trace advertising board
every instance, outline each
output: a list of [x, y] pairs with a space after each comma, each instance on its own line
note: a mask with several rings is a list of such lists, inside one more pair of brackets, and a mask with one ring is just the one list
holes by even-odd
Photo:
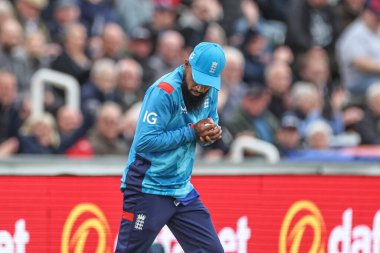
[[[226, 252], [233, 253], [259, 252], [266, 253], [328, 252], [333, 253], [380, 253], [380, 177], [359, 176], [277, 175], [212, 176], [193, 176], [192, 182], [200, 193], [202, 200], [210, 210], [219, 237]], [[122, 195], [118, 190], [120, 178], [112, 176], [99, 176], [95, 177], [81, 176], [0, 176], [0, 253], [41, 253], [45, 252], [78, 253], [104, 253], [113, 252], [119, 223], [121, 217]], [[184, 252], [166, 226], [155, 240], [163, 245], [167, 253]]]

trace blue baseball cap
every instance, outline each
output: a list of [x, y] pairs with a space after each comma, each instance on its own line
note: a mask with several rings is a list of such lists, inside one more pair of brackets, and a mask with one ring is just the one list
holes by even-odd
[[212, 87], [220, 91], [221, 75], [224, 68], [226, 60], [224, 52], [221, 46], [215, 43], [205, 42], [201, 42], [196, 46], [192, 52], [189, 57], [189, 62], [191, 66], [192, 70], [192, 76], [194, 81], [199, 84]]

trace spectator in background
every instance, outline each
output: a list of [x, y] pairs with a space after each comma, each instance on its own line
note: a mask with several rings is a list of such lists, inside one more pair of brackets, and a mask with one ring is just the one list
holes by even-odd
[[334, 61], [335, 43], [338, 31], [333, 9], [330, 5], [328, 0], [292, 0], [288, 9], [286, 43], [293, 51], [298, 62], [298, 58], [308, 50], [313, 47], [319, 47], [325, 49], [329, 56], [330, 62]]
[[45, 113], [35, 117], [29, 117], [21, 128], [21, 132], [19, 136], [19, 142], [20, 144], [19, 153], [24, 154], [54, 154], [59, 146], [60, 142], [56, 124], [54, 117], [51, 114]]
[[324, 162], [330, 162], [332, 161], [337, 162], [350, 161], [355, 160], [353, 156], [346, 154], [338, 149], [333, 149], [329, 147], [333, 138], [333, 134], [330, 125], [326, 122], [322, 120], [318, 120], [311, 123], [306, 130], [305, 149], [301, 150], [290, 153], [287, 158], [292, 161]]
[[78, 23], [68, 25], [64, 30], [63, 41], [63, 50], [61, 54], [52, 62], [51, 67], [53, 69], [67, 74], [73, 76], [82, 86], [88, 79], [91, 66], [92, 63], [86, 51], [87, 41], [87, 37], [85, 28], [82, 24]]
[[310, 48], [302, 57], [299, 62], [299, 66], [298, 75], [300, 80], [310, 82], [314, 84], [324, 95], [325, 98], [330, 98], [334, 87], [331, 78], [330, 65], [327, 53], [324, 49], [320, 48]]
[[16, 137], [19, 129], [22, 123], [21, 113], [22, 105], [18, 98], [17, 89], [17, 84], [15, 76], [11, 72], [4, 70], [0, 70], [0, 158], [9, 156], [14, 154], [18, 152], [19, 147], [19, 143]]
[[208, 42], [217, 43], [223, 46], [227, 45], [227, 38], [225, 33], [223, 29], [218, 23], [214, 22], [213, 22], [209, 24], [205, 32], [205, 34], [203, 40]]
[[47, 24], [48, 29], [50, 33], [51, 38], [53, 42], [60, 43], [64, 34], [66, 27], [72, 24], [79, 23], [80, 21], [80, 9], [78, 4], [78, 0], [56, 0], [53, 8], [53, 19], [49, 22]]
[[17, 133], [21, 125], [21, 119], [19, 113], [21, 109], [21, 102], [18, 97], [17, 90], [17, 86], [16, 77], [11, 72], [4, 70], [0, 70], [0, 144], [9, 138], [17, 136]]
[[30, 34], [34, 33], [38, 31], [43, 32], [47, 37], [48, 31], [46, 27], [41, 18], [41, 13], [43, 9], [47, 6], [48, 0], [15, 0], [15, 6], [19, 21], [22, 25], [24, 29], [26, 34]]
[[242, 51], [244, 55], [245, 59], [244, 81], [248, 83], [259, 83], [264, 84], [264, 73], [266, 65], [271, 61], [271, 55], [267, 48], [268, 44], [268, 40], [262, 33], [260, 30], [256, 29], [255, 30], [249, 29], [245, 35], [245, 39], [242, 46]]
[[[100, 37], [99, 45], [92, 48], [92, 54], [93, 59], [106, 58], [113, 59], [111, 60], [117, 61], [121, 59], [126, 56], [128, 52], [127, 53], [129, 39], [123, 30], [121, 26], [116, 23], [106, 23]], [[93, 43], [97, 43], [96, 41], [97, 37], [93, 37], [92, 40]]]
[[41, 32], [37, 32], [32, 34], [26, 35], [25, 42], [25, 50], [27, 61], [29, 67], [28, 67], [31, 71], [31, 73], [35, 73], [38, 70], [42, 68], [48, 68], [50, 65], [50, 58], [46, 51], [47, 43], [45, 35]]
[[306, 144], [305, 142], [306, 146], [307, 149], [316, 150], [326, 150], [330, 148], [330, 143], [333, 136], [333, 133], [331, 128], [328, 123], [322, 120], [318, 120], [311, 123], [306, 130], [306, 140], [305, 138]]
[[241, 101], [241, 105], [240, 106], [229, 119], [226, 119], [226, 126], [227, 128], [235, 138], [241, 134], [250, 134], [254, 136], [259, 139], [272, 143], [274, 143], [275, 139], [275, 133], [278, 126], [278, 122], [273, 114], [269, 112], [268, 107], [270, 100], [270, 95], [263, 86], [257, 86], [250, 87], [246, 92]]
[[124, 28], [128, 35], [132, 36], [134, 28], [139, 27], [151, 22], [153, 15], [154, 8], [154, 4], [152, 0], [138, 0], [140, 1], [132, 0], [115, 0], [115, 10], [119, 17], [121, 26]]
[[111, 101], [116, 102], [117, 97], [115, 91], [118, 72], [116, 65], [113, 60], [104, 58], [97, 60], [92, 67], [90, 76], [90, 80], [81, 88], [81, 94], [82, 110], [84, 114], [94, 115], [101, 105], [107, 101]]
[[243, 44], [244, 40], [244, 38], [248, 30], [252, 29], [256, 29], [259, 27], [260, 15], [260, 11], [255, 1], [251, 0], [242, 0], [240, 3], [240, 8], [243, 15], [238, 19], [236, 21], [233, 27], [232, 36], [231, 34], [230, 41], [231, 45], [234, 46], [238, 47]]
[[306, 82], [296, 82], [292, 88], [291, 93], [292, 109], [299, 119], [300, 123], [299, 131], [303, 139], [306, 135], [306, 130], [311, 123], [318, 120], [323, 120], [327, 121], [332, 129], [334, 134], [341, 134], [344, 130], [344, 124], [342, 116], [338, 111], [334, 113], [331, 118], [327, 119], [323, 117], [322, 112], [324, 104], [322, 95], [321, 93], [314, 84]]
[[117, 63], [118, 73], [116, 91], [117, 98], [117, 102], [121, 107], [123, 112], [127, 111], [132, 105], [139, 101], [142, 101], [145, 92], [142, 88], [142, 80], [143, 70], [140, 64], [136, 61], [132, 59], [126, 58], [121, 60]]
[[380, 26], [380, 0], [368, 0], [362, 13], [359, 18], [354, 21], [344, 32], [340, 37], [337, 43], [337, 54], [340, 67], [343, 84], [347, 88], [351, 95], [352, 103], [365, 104], [365, 96], [367, 88], [373, 83], [380, 81], [380, 42], [379, 44], [380, 34], [379, 30]]
[[30, 80], [32, 72], [28, 65], [27, 60], [23, 52], [22, 45], [24, 39], [23, 34], [23, 30], [20, 24], [16, 20], [12, 19], [8, 19], [3, 22], [0, 26], [0, 68], [5, 69], [11, 72], [16, 76], [18, 87], [18, 91], [23, 97], [29, 94], [30, 90]]
[[226, 64], [223, 72], [222, 73], [222, 85], [221, 89], [219, 93], [219, 104], [220, 106], [218, 112], [222, 121], [230, 118], [234, 112], [240, 105], [241, 100], [245, 93], [245, 89], [247, 88], [247, 84], [243, 82], [243, 77], [245, 61], [244, 57], [240, 51], [236, 48], [232, 47], [224, 47], [226, 58]]
[[366, 95], [367, 101], [367, 107], [365, 111], [364, 116], [358, 123], [353, 126], [353, 130], [354, 130], [360, 135], [361, 139], [361, 144], [367, 144], [380, 145], [380, 83], [375, 83], [367, 89]]
[[152, 37], [151, 33], [149, 29], [145, 27], [136, 27], [132, 32], [130, 44], [129, 45], [129, 49], [132, 56], [141, 66], [143, 69], [143, 75], [142, 79], [143, 89], [146, 90], [147, 86], [154, 81], [155, 71], [149, 64], [150, 57], [153, 51], [153, 44]]
[[291, 69], [287, 63], [283, 61], [276, 61], [271, 63], [266, 67], [265, 72], [265, 84], [272, 97], [268, 107], [271, 112], [279, 121], [285, 112], [290, 109], [290, 89], [292, 82], [292, 73]]
[[277, 61], [284, 62], [288, 64], [293, 68], [294, 64], [294, 55], [290, 48], [288, 46], [284, 45], [280, 45], [273, 50], [272, 61]]
[[13, 5], [7, 0], [4, 0], [0, 1], [0, 24], [2, 24], [5, 20], [10, 19], [15, 19], [15, 11]]
[[334, 8], [334, 12], [336, 17], [337, 23], [337, 28], [338, 34], [341, 34], [345, 29], [347, 27], [359, 16], [363, 9], [366, 0], [340, 0]]
[[126, 145], [129, 151], [133, 141], [137, 124], [138, 118], [141, 110], [142, 102], [138, 102], [134, 104], [124, 113], [121, 125], [122, 138]]
[[112, 23], [117, 22], [117, 18], [116, 13], [113, 8], [110, 1], [105, 0], [82, 0], [79, 2], [81, 11], [81, 22], [86, 26], [87, 34], [90, 38], [100, 36], [106, 24], [111, 22]]
[[261, 11], [264, 18], [272, 20], [277, 20], [283, 22], [287, 21], [286, 20], [286, 16], [288, 9], [290, 1], [291, 0], [257, 0], [258, 6], [259, 6]]
[[57, 151], [59, 153], [64, 154], [70, 157], [91, 157], [93, 153], [92, 147], [89, 141], [85, 136], [87, 132], [92, 125], [92, 119], [90, 120], [87, 118], [83, 119], [83, 115], [80, 111], [70, 107], [66, 106], [62, 106], [57, 113], [57, 121], [58, 129], [60, 137], [60, 145]]
[[[235, 46], [241, 45], [244, 41], [244, 37], [248, 30], [258, 30], [262, 31], [263, 36], [268, 40], [268, 45], [272, 50], [272, 47], [279, 45], [283, 43], [285, 39], [285, 35], [286, 27], [284, 23], [278, 21], [272, 20], [268, 20], [262, 17], [260, 10], [258, 6], [258, 1], [250, 0], [242, 0], [240, 4], [240, 8], [243, 16], [238, 19], [234, 25], [234, 30], [231, 39], [231, 44]], [[281, 2], [287, 2], [282, 0]]]
[[155, 79], [157, 79], [163, 75], [171, 71], [179, 65], [180, 65], [185, 57], [185, 53], [184, 48], [185, 44], [182, 36], [179, 32], [172, 30], [164, 32], [159, 38], [158, 41], [157, 50], [155, 54], [151, 58], [149, 64], [151, 68], [155, 70]]
[[57, 121], [58, 127], [60, 134], [64, 136], [72, 134], [76, 129], [78, 129], [81, 124], [82, 120], [82, 117], [81, 112], [67, 106], [62, 106], [59, 110], [57, 114]]
[[127, 155], [127, 149], [124, 142], [120, 138], [121, 130], [120, 126], [122, 114], [121, 108], [116, 104], [111, 102], [107, 102], [101, 106], [98, 112], [96, 122], [95, 128], [90, 132], [88, 137], [93, 149], [95, 155]]
[[302, 138], [305, 138], [307, 126], [312, 122], [320, 119], [320, 115], [323, 103], [321, 95], [316, 86], [311, 83], [307, 82], [296, 82], [293, 86], [291, 90], [291, 110], [298, 118], [300, 122], [299, 127], [299, 132]]
[[296, 72], [296, 68], [295, 57], [291, 49], [286, 45], [280, 45], [276, 47], [275, 47], [272, 54], [272, 62], [274, 62], [278, 61], [287, 63], [291, 69], [292, 73], [292, 80], [296, 80], [297, 79]]
[[179, 31], [184, 35], [186, 48], [191, 50], [196, 45], [202, 41], [205, 36], [205, 32], [209, 24], [213, 22], [218, 22], [222, 18], [223, 14], [223, 10], [221, 4], [216, 0], [194, 0], [191, 4], [191, 9], [188, 11], [183, 13], [182, 12], [178, 22], [179, 24]]
[[293, 152], [301, 149], [301, 137], [298, 131], [299, 125], [299, 120], [296, 115], [291, 113], [287, 113], [281, 119], [279, 127], [276, 132], [276, 140], [275, 144], [279, 152], [281, 157], [286, 157]]
[[173, 4], [166, 1], [156, 1], [151, 22], [150, 21], [149, 26], [154, 36], [153, 37], [154, 42], [156, 42], [155, 38], [156, 39], [164, 32], [170, 30], [175, 30], [176, 28], [177, 12], [176, 6]]
[[131, 40], [129, 46], [130, 51], [135, 60], [139, 61], [140, 64], [142, 64], [142, 61], [146, 60], [151, 55], [153, 48], [152, 34], [150, 30], [148, 28], [141, 26], [142, 27], [137, 27], [132, 31]]
[[344, 123], [346, 126], [350, 124], [351, 119], [347, 118], [357, 117], [359, 108], [356, 109], [352, 108], [343, 109], [343, 108], [347, 102], [347, 93], [343, 87], [339, 85], [339, 86], [333, 81], [330, 69], [330, 65], [327, 54], [323, 49], [317, 48], [311, 48], [303, 57], [300, 62], [299, 76], [301, 80], [313, 83], [322, 95], [324, 104], [322, 114], [325, 119], [329, 121], [338, 114], [342, 114]]

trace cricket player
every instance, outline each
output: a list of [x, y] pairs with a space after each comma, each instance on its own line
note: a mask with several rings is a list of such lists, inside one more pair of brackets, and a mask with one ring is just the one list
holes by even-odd
[[195, 47], [189, 58], [184, 60], [184, 64], [157, 80], [146, 92], [140, 114], [133, 143], [130, 150], [129, 157], [122, 179], [121, 188], [124, 194], [123, 203], [123, 211], [115, 253], [146, 253], [163, 226], [167, 225], [186, 253], [219, 253], [224, 252], [211, 220], [210, 214], [199, 198], [199, 194], [190, 182], [194, 160], [196, 142], [206, 145], [221, 138], [222, 131], [218, 124], [217, 103], [221, 80], [221, 76], [225, 63], [225, 56], [223, 50], [219, 45], [214, 43], [202, 42]]

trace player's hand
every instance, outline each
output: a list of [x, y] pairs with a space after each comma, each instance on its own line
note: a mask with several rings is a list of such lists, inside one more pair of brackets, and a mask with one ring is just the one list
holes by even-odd
[[215, 126], [215, 127], [210, 134], [211, 135], [207, 135], [205, 138], [201, 137], [200, 140], [204, 143], [210, 144], [217, 140], [218, 140], [222, 138], [222, 130], [220, 126], [218, 125]]
[[215, 124], [211, 118], [208, 118], [201, 120], [195, 124], [194, 123], [194, 128], [197, 138], [198, 139], [203, 142], [208, 144], [211, 143], [216, 140], [221, 138], [221, 133], [222, 131], [220, 127], [216, 124]]

